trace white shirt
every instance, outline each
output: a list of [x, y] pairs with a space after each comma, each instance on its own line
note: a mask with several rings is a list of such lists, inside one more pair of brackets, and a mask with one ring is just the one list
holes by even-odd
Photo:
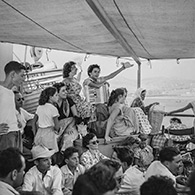
[[0, 181], [0, 195], [19, 195], [19, 193], [10, 185], [4, 182]]
[[148, 168], [146, 172], [145, 177], [147, 179], [152, 176], [160, 175], [169, 177], [170, 178], [174, 181], [175, 184], [176, 182], [176, 177], [171, 173], [167, 167], [163, 165], [160, 161], [155, 161], [153, 162], [152, 162], [150, 166]]
[[34, 115], [28, 112], [22, 108], [20, 108], [20, 114], [16, 109], [16, 115], [19, 122], [21, 123], [22, 127], [20, 129], [21, 133], [25, 132], [24, 131], [24, 129], [26, 125], [27, 121], [29, 121], [29, 120], [33, 119]]
[[142, 172], [135, 166], [130, 166], [124, 173], [121, 185], [119, 191], [120, 192], [131, 192], [131, 195], [138, 195], [140, 194], [140, 190], [139, 190], [141, 185], [145, 182], [145, 180], [143, 172]]
[[17, 119], [16, 114], [15, 103], [15, 99], [13, 91], [4, 87], [0, 85], [0, 124], [3, 123], [4, 123], [8, 124], [8, 128], [9, 126], [8, 132], [17, 131], [19, 131]]
[[54, 123], [53, 118], [60, 115], [59, 114], [59, 113], [56, 107], [50, 103], [46, 103], [45, 105], [39, 105], [37, 108], [36, 114], [38, 115], [38, 124], [40, 128], [54, 127]]
[[62, 175], [62, 186], [64, 194], [68, 195], [71, 194], [72, 194], [73, 186], [76, 181], [76, 179], [77, 179], [79, 175], [83, 174], [85, 171], [85, 167], [80, 164], [79, 164], [73, 174], [72, 172], [71, 172], [67, 165], [65, 165], [61, 167]]
[[39, 171], [36, 166], [34, 166], [27, 172], [24, 178], [24, 182], [22, 188], [23, 191], [38, 191], [40, 192], [44, 195], [63, 195], [63, 193], [61, 188], [62, 176], [61, 171], [58, 167], [54, 166], [51, 166], [50, 170], [47, 172], [43, 179], [42, 178], [42, 173], [40, 172]]

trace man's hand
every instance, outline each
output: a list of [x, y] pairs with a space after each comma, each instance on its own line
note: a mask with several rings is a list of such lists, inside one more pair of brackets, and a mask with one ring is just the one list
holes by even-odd
[[0, 134], [2, 134], [7, 133], [9, 128], [8, 124], [4, 123], [1, 123], [0, 126]]

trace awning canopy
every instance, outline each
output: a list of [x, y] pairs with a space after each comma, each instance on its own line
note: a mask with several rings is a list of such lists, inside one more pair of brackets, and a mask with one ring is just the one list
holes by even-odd
[[92, 0], [2, 0], [0, 3], [0, 41], [5, 42], [22, 44], [67, 51], [108, 55], [123, 57], [133, 57], [139, 64], [139, 57], [150, 59], [166, 59], [195, 58], [195, 1], [191, 0], [187, 1], [181, 0]]

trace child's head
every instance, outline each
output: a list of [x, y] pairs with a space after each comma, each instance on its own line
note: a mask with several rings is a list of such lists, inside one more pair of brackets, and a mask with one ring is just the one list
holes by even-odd
[[181, 120], [180, 119], [175, 117], [176, 118], [171, 118], [170, 120], [170, 124], [182, 124]]
[[138, 147], [139, 147], [140, 141], [140, 139], [138, 138], [136, 138], [132, 136], [130, 136], [126, 137], [122, 142], [121, 145], [124, 146], [128, 146], [133, 150]]
[[76, 168], [78, 166], [79, 162], [79, 155], [78, 150], [74, 147], [68, 147], [64, 152], [64, 160], [66, 164], [70, 167]]
[[47, 103], [48, 102], [52, 103], [57, 102], [58, 98], [57, 91], [57, 89], [53, 87], [48, 87], [44, 89], [41, 93], [39, 100], [39, 105], [43, 105]]
[[148, 136], [145, 134], [141, 134], [137, 137], [139, 137], [141, 141], [140, 143], [140, 147], [141, 149], [145, 148], [147, 144], [147, 140]]
[[[125, 165], [125, 166], [127, 165], [128, 168], [133, 162], [134, 160], [134, 155], [133, 151], [129, 148], [125, 146], [115, 146], [113, 149], [112, 159], [121, 163], [123, 167]], [[126, 163], [124, 164], [122, 163]]]

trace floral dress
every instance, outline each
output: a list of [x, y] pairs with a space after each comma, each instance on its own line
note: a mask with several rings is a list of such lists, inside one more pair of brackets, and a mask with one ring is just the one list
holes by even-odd
[[108, 157], [104, 156], [99, 150], [95, 150], [94, 153], [92, 153], [88, 150], [82, 154], [81, 157], [81, 164], [87, 169], [89, 169], [90, 168], [101, 160], [104, 159], [108, 159]]
[[82, 87], [76, 79], [74, 78], [70, 80], [69, 78], [65, 78], [63, 81], [67, 87], [68, 96], [71, 97], [71, 98], [75, 103], [79, 116], [84, 119], [85, 118], [90, 118], [93, 114], [95, 110], [95, 106], [94, 108], [90, 103], [86, 102], [86, 100], [80, 96], [80, 93], [82, 89]]

